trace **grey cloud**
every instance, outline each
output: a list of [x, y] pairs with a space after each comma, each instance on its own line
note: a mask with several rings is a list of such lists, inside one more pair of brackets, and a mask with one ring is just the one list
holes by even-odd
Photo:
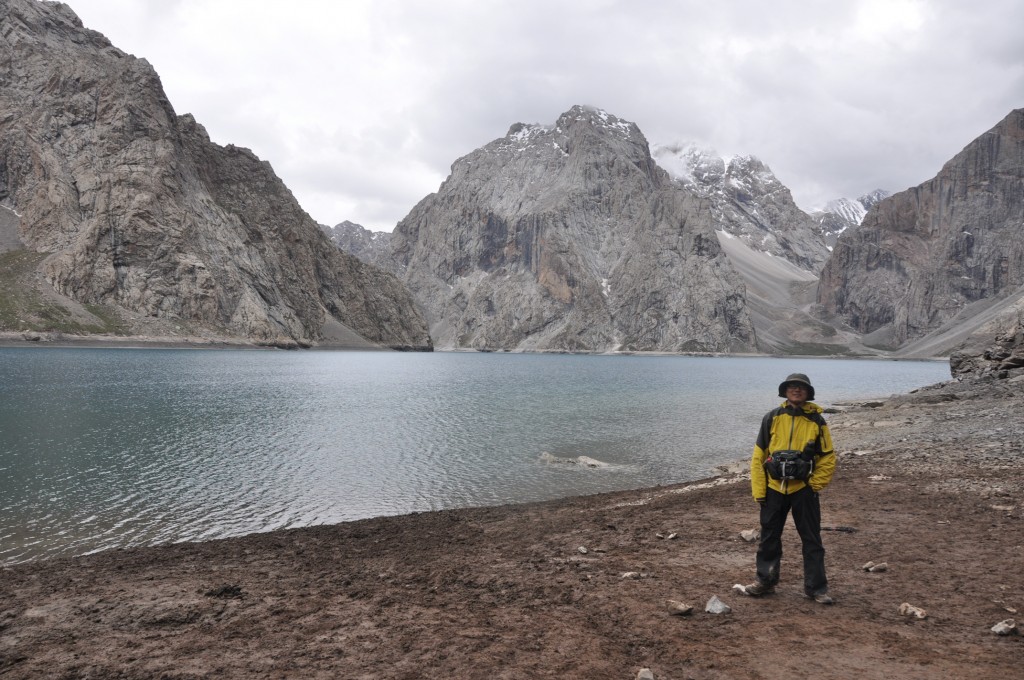
[[[839, 3], [782, 0], [770, 3], [659, 2], [640, 0], [582, 3], [566, 0], [309, 3], [300, 6], [319, 20], [314, 26], [274, 4], [220, 0], [161, 2], [80, 0], [86, 24], [102, 32], [127, 30], [120, 21], [147, 39], [133, 51], [153, 58], [176, 109], [190, 110], [218, 142], [248, 146], [270, 163], [318, 221], [394, 225], [425, 194], [435, 190], [455, 159], [504, 134], [513, 122], [550, 123], [573, 104], [593, 104], [638, 124], [652, 143], [696, 141], [726, 154], [754, 154], [773, 168], [805, 209], [842, 195], [855, 196], [880, 187], [896, 191], [929, 179], [949, 157], [1024, 101], [1024, 44], [1017, 28], [1024, 24], [1024, 3], [1002, 0], [966, 4], [953, 0], [867, 0]], [[156, 25], [139, 6], [160, 13]]]

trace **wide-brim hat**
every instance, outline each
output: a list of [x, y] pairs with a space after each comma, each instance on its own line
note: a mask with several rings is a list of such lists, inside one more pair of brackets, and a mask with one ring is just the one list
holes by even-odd
[[779, 386], [778, 396], [785, 398], [786, 396], [786, 386], [792, 383], [797, 383], [806, 387], [809, 393], [808, 400], [813, 400], [815, 395], [815, 390], [806, 374], [794, 373], [788, 376]]

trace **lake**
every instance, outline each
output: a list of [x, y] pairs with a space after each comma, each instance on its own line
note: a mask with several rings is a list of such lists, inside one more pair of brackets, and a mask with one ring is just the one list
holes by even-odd
[[[675, 483], [710, 476], [718, 465], [749, 457], [761, 416], [779, 403], [776, 387], [791, 371], [809, 373], [820, 405], [903, 392], [950, 378], [946, 362], [728, 357], [554, 355], [550, 354], [113, 349], [0, 348], [0, 564], [124, 547], [227, 537], [241, 534], [429, 510], [523, 502]], [[572, 463], [580, 455], [603, 462], [603, 468]], [[833, 432], [837, 447], [842, 448], [842, 432]]]

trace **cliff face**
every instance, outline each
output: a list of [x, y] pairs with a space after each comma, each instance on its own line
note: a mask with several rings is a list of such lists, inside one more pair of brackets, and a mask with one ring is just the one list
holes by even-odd
[[3, 0], [0, 21], [0, 203], [17, 212], [19, 238], [28, 249], [51, 254], [42, 264], [43, 274], [56, 291], [80, 302], [108, 305], [135, 316], [175, 319], [217, 333], [271, 345], [306, 346], [357, 335], [376, 345], [427, 348], [431, 341], [406, 289], [392, 276], [336, 250], [267, 164], [245, 149], [214, 144], [191, 116], [176, 116], [151, 65], [113, 47], [102, 35], [85, 28], [66, 4]]
[[1024, 109], [1018, 109], [966, 147], [930, 181], [881, 201], [868, 213], [859, 229], [840, 238], [821, 276], [818, 299], [828, 311], [838, 314], [861, 333], [875, 333], [882, 341], [895, 347], [938, 327], [974, 301], [1007, 295], [1024, 285]]
[[721, 251], [700, 198], [676, 185], [651, 159], [646, 140], [635, 125], [595, 109], [575, 106], [551, 126], [515, 124], [507, 135], [456, 161], [438, 192], [423, 199], [397, 227], [391, 238], [392, 260], [427, 315], [433, 337], [438, 347], [588, 351], [621, 350], [667, 351], [748, 349], [754, 346], [754, 332], [744, 304], [742, 283]]

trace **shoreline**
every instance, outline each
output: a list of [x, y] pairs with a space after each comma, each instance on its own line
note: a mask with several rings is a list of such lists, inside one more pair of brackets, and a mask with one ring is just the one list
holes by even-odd
[[[752, 579], [754, 548], [740, 533], [756, 527], [756, 511], [742, 471], [690, 483], [516, 505], [425, 512], [195, 543], [127, 549], [0, 568], [0, 673], [8, 677], [175, 677], [576, 678], [630, 678], [649, 667], [657, 678], [762, 678], [767, 667], [781, 676], [843, 678], [1013, 677], [1024, 663], [1024, 637], [992, 633], [994, 624], [1024, 613], [1024, 451], [1024, 424], [1007, 415], [1024, 410], [1020, 380], [941, 383], [873, 405], [852, 405], [829, 417], [840, 458], [834, 483], [821, 494], [827, 569], [837, 605], [825, 608], [801, 597], [799, 543], [790, 526], [784, 538], [783, 578], [776, 596], [750, 599], [730, 589]], [[733, 609], [717, 616], [703, 610], [712, 595]], [[670, 614], [668, 599], [695, 606], [688, 617]], [[927, 611], [923, 620], [899, 614], [903, 602]], [[867, 561], [887, 562], [885, 573], [864, 572]], [[808, 647], [828, 653], [792, 654]]]
[[[385, 352], [400, 351], [389, 347], [348, 346], [327, 344], [298, 348], [285, 348], [259, 344], [233, 339], [213, 339], [197, 337], [155, 336], [108, 336], [98, 335], [78, 336], [63, 334], [9, 332], [4, 330], [0, 335], [0, 348], [55, 348], [124, 349], [207, 349], [285, 351], [381, 351]], [[557, 350], [522, 351], [504, 350], [481, 350], [461, 348], [435, 349], [431, 352], [444, 353], [487, 354], [544, 354], [555, 355], [663, 357], [668, 356], [718, 358], [768, 358], [814, 360], [827, 360], [831, 359], [897, 361], [948, 362], [949, 356], [921, 357], [897, 357], [882, 355], [809, 355], [762, 353], [686, 352], [679, 353], [655, 351], [649, 352], [630, 351], [584, 352], [572, 352]], [[27, 335], [35, 337], [28, 340]]]

